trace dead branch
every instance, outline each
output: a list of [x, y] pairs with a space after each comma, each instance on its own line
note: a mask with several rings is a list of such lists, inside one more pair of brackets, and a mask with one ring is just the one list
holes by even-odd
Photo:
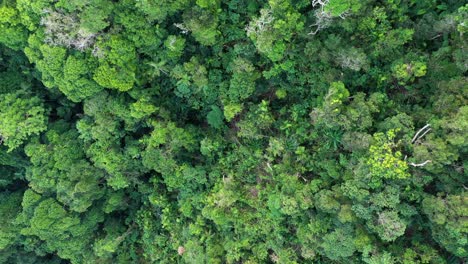
[[[430, 124], [426, 124], [424, 127], [417, 131], [417, 132], [414, 136], [411, 142], [412, 144], [417, 140], [421, 138], [431, 130], [430, 127]], [[418, 135], [423, 131], [425, 132], [420, 136]], [[425, 129], [430, 128], [427, 131], [425, 131], [423, 130], [427, 130]]]
[[414, 167], [422, 167], [431, 162], [433, 161], [429, 160], [425, 160], [427, 161], [418, 164], [414, 163], [411, 162], [411, 163], [408, 164]]

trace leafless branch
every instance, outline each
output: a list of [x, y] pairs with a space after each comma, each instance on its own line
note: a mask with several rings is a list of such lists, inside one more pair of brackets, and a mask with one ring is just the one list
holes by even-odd
[[323, 8], [325, 6], [329, 3], [329, 0], [312, 0], [312, 6], [314, 7], [318, 5], [319, 5]]
[[433, 40], [442, 36], [444, 34], [440, 33], [430, 39], [431, 40]]
[[268, 9], [264, 9], [260, 10], [260, 14], [261, 13], [260, 17], [253, 20], [252, 20], [246, 28], [247, 35], [250, 36], [251, 34], [255, 34], [257, 35], [261, 33], [266, 31], [270, 26], [270, 25], [274, 20], [274, 18], [272, 14], [272, 11]]
[[73, 48], [80, 51], [84, 51], [88, 48], [93, 46], [99, 34], [90, 32], [80, 26], [80, 18], [74, 13], [69, 14], [65, 13], [61, 10], [56, 10], [44, 9], [42, 11], [44, 15], [41, 19], [40, 23], [44, 28], [45, 35], [44, 42], [53, 46], [63, 46], [69, 48]]
[[328, 27], [330, 25], [333, 18], [330, 12], [326, 12], [322, 7], [321, 9], [316, 11], [315, 13], [316, 19], [316, 23], [310, 26], [312, 27], [316, 27], [315, 31], [310, 32], [309, 35], [314, 35], [318, 33], [321, 30]]
[[[424, 127], [417, 131], [417, 132], [414, 136], [411, 142], [413, 144], [416, 140], [421, 138], [430, 131], [430, 124], [426, 124]], [[423, 133], [420, 137], [419, 135], [422, 131]], [[428, 131], [424, 131], [427, 129], [428, 129]]]
[[428, 128], [425, 132], [418, 137], [416, 141], [424, 137], [427, 133], [431, 131], [431, 128]]
[[412, 162], [408, 164], [414, 167], [422, 167], [431, 162], [431, 160], [425, 160], [427, 161], [421, 163], [415, 164], [417, 163], [412, 163]]
[[191, 31], [190, 30], [190, 29], [183, 24], [181, 23], [174, 23], [174, 26], [180, 29], [182, 33], [182, 34], [186, 34]]

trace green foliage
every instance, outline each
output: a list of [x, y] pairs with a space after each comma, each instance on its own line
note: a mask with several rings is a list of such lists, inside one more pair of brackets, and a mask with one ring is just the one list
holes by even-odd
[[13, 246], [18, 243], [19, 235], [19, 231], [18, 227], [14, 224], [14, 220], [21, 210], [22, 193], [19, 191], [14, 193], [6, 192], [1, 192], [0, 197], [2, 202], [0, 206], [0, 211], [2, 216], [1, 220], [0, 237], [0, 251], [5, 253], [8, 248]]
[[393, 150], [398, 144], [398, 142], [394, 143], [395, 135], [397, 131], [391, 130], [386, 133], [386, 134], [380, 133], [374, 134], [374, 139], [375, 143], [370, 146], [369, 153], [370, 156], [367, 162], [372, 177], [390, 179], [404, 179], [410, 176], [407, 172], [409, 166], [402, 160], [402, 156], [401, 152], [397, 151], [394, 152]]
[[257, 139], [262, 137], [262, 130], [268, 129], [274, 121], [274, 119], [270, 112], [269, 106], [267, 101], [262, 101], [258, 106], [254, 106], [250, 108], [244, 119], [239, 122], [238, 125], [240, 129], [238, 136], [244, 138], [257, 138]]
[[345, 229], [338, 229], [328, 234], [323, 237], [323, 249], [326, 256], [332, 260], [337, 260], [346, 258], [352, 256], [356, 249], [354, 244], [353, 237], [348, 234]]
[[73, 102], [79, 102], [86, 98], [92, 96], [104, 88], [100, 86], [90, 78], [90, 69], [95, 69], [95, 63], [93, 58], [85, 58], [79, 55], [71, 55], [67, 56], [66, 49], [59, 47], [55, 47], [47, 45], [40, 45], [38, 36], [34, 36], [29, 39], [31, 46], [24, 51], [31, 61], [37, 65], [37, 69], [41, 72], [43, 80], [45, 86], [52, 89], [57, 88]]
[[121, 0], [5, 0], [0, 2], [0, 263], [386, 263], [463, 263], [467, 257], [467, 212], [466, 190], [468, 111], [466, 25], [468, 5], [462, 0], [439, 1], [279, 0], [258, 1], [240, 0]]
[[415, 77], [421, 77], [425, 75], [427, 70], [427, 66], [422, 62], [412, 62], [408, 64], [404, 63], [405, 64], [398, 64], [393, 67], [394, 76], [397, 80], [398, 78], [399, 83], [403, 84], [414, 81]]
[[260, 77], [259, 75], [250, 61], [240, 58], [236, 58], [232, 63], [231, 67], [233, 75], [230, 81], [229, 89], [226, 92], [226, 96], [230, 102], [238, 102], [243, 100], [247, 98], [254, 93], [255, 89], [255, 81]]
[[78, 102], [93, 95], [103, 89], [93, 81], [88, 79], [89, 69], [92, 64], [88, 63], [83, 59], [79, 59], [73, 56], [69, 56], [66, 61], [64, 65], [63, 72], [64, 70], [63, 83], [58, 87], [71, 101]]
[[27, 37], [27, 33], [21, 23], [21, 19], [18, 10], [12, 7], [6, 6], [5, 3], [0, 8], [0, 43], [12, 49], [17, 50], [22, 49], [26, 43]]
[[131, 116], [138, 119], [149, 116], [150, 115], [157, 111], [158, 108], [152, 104], [146, 99], [140, 99], [131, 105]]
[[347, 12], [351, 12], [355, 13], [358, 12], [362, 5], [360, 1], [352, 0], [330, 0], [328, 4], [326, 5], [324, 9], [326, 12], [330, 12], [332, 16], [340, 16]]
[[167, 16], [169, 16], [182, 9], [188, 5], [189, 1], [185, 0], [180, 1], [170, 0], [165, 0], [161, 1], [157, 0], [143, 0], [133, 4], [146, 15], [147, 15], [149, 20], [156, 20], [161, 21], [165, 20]]
[[216, 106], [212, 106], [212, 110], [208, 113], [207, 118], [208, 124], [210, 124], [213, 128], [220, 129], [223, 124], [223, 114], [220, 108]]
[[18, 91], [14, 93], [0, 94], [0, 136], [3, 143], [7, 146], [9, 151], [16, 149], [32, 136], [37, 135], [47, 129], [47, 111], [41, 99], [35, 96], [31, 97], [29, 94], [22, 91]]
[[466, 215], [468, 214], [467, 199], [463, 194], [459, 195], [450, 195], [446, 197], [433, 197], [429, 196], [424, 199], [422, 204], [424, 212], [427, 216], [429, 218], [431, 230], [434, 238], [437, 241], [450, 252], [457, 256], [462, 257], [468, 256], [468, 253], [466, 249], [468, 242], [466, 236], [464, 236], [468, 231], [468, 222], [466, 219]]
[[78, 139], [78, 134], [76, 130], [69, 129], [68, 125], [60, 124], [53, 124], [51, 129], [46, 134], [47, 144], [40, 144], [34, 143], [28, 144], [25, 148], [25, 152], [30, 158], [32, 165], [27, 172], [26, 178], [29, 180], [31, 188], [39, 193], [56, 193], [57, 199], [61, 203], [67, 205], [72, 211], [82, 212], [86, 211], [92, 204], [94, 200], [98, 199], [102, 196], [103, 191], [99, 186], [100, 179], [105, 175], [86, 161], [83, 151], [80, 147], [81, 143]]
[[20, 234], [26, 236], [38, 237], [37, 245], [29, 244], [34, 241], [28, 240], [24, 241], [25, 246], [33, 248], [36, 247], [39, 252], [42, 250], [46, 253], [51, 253], [56, 252], [61, 258], [68, 259], [74, 262], [82, 262], [88, 257], [89, 251], [88, 247], [91, 239], [91, 235], [96, 227], [97, 223], [103, 220], [97, 213], [96, 210], [91, 210], [85, 215], [81, 217], [79, 215], [69, 212], [56, 201], [52, 198], [45, 198], [30, 190], [28, 190], [24, 193], [22, 205], [23, 209], [16, 220], [15, 223], [22, 227]]
[[227, 121], [231, 121], [236, 115], [242, 111], [242, 105], [236, 104], [229, 104], [224, 106], [224, 115]]
[[393, 241], [404, 234], [406, 227], [406, 225], [399, 217], [397, 212], [393, 211], [384, 211], [379, 213], [377, 221], [379, 222], [376, 228], [375, 228], [380, 238], [385, 241]]
[[120, 91], [127, 91], [132, 89], [135, 79], [136, 58], [134, 46], [129, 42], [117, 37], [111, 37], [110, 40], [97, 43], [98, 48], [103, 54], [103, 58], [100, 59], [100, 63], [95, 72], [93, 78], [99, 85], [108, 88], [116, 89]]
[[248, 37], [252, 39], [259, 52], [265, 54], [271, 61], [278, 61], [283, 58], [287, 48], [287, 43], [291, 40], [292, 36], [303, 29], [304, 23], [301, 18], [301, 14], [291, 6], [290, 1], [276, 1], [272, 0], [264, 8], [260, 10], [260, 15], [252, 19], [246, 29]]
[[215, 44], [220, 33], [217, 29], [217, 15], [205, 10], [194, 7], [188, 12], [184, 14], [184, 28], [190, 31], [193, 36], [200, 44], [209, 46]]
[[169, 58], [176, 58], [181, 56], [183, 52], [185, 44], [185, 39], [183, 38], [172, 35], [169, 35], [164, 43], [165, 46], [168, 50], [167, 54]]

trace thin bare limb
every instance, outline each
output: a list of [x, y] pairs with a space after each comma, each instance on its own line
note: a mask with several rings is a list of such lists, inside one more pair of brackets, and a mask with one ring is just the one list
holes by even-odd
[[431, 131], [431, 128], [428, 129], [422, 134], [417, 138], [415, 142], [424, 137], [427, 133]]
[[418, 164], [414, 163], [411, 162], [411, 163], [408, 164], [414, 167], [422, 167], [426, 165], [431, 162], [433, 161], [430, 160], [425, 160], [427, 161]]
[[319, 5], [323, 8], [325, 6], [329, 3], [329, 0], [313, 0], [312, 2], [312, 6], [314, 7], [318, 5]]
[[442, 36], [444, 35], [441, 33], [440, 33], [430, 39], [431, 40], [433, 40]]
[[414, 143], [417, 138], [418, 140], [418, 135], [423, 131], [429, 127], [430, 127], [430, 124], [426, 124], [424, 127], [417, 131], [417, 132], [413, 138], [411, 142], [412, 143]]

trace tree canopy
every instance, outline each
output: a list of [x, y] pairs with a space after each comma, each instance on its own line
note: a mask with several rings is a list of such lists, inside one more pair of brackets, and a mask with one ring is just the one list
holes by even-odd
[[468, 118], [467, 41], [468, 5], [462, 0], [258, 0], [120, 0], [3, 0], [0, 4], [0, 263], [297, 263], [440, 264], [465, 263], [468, 258]]

